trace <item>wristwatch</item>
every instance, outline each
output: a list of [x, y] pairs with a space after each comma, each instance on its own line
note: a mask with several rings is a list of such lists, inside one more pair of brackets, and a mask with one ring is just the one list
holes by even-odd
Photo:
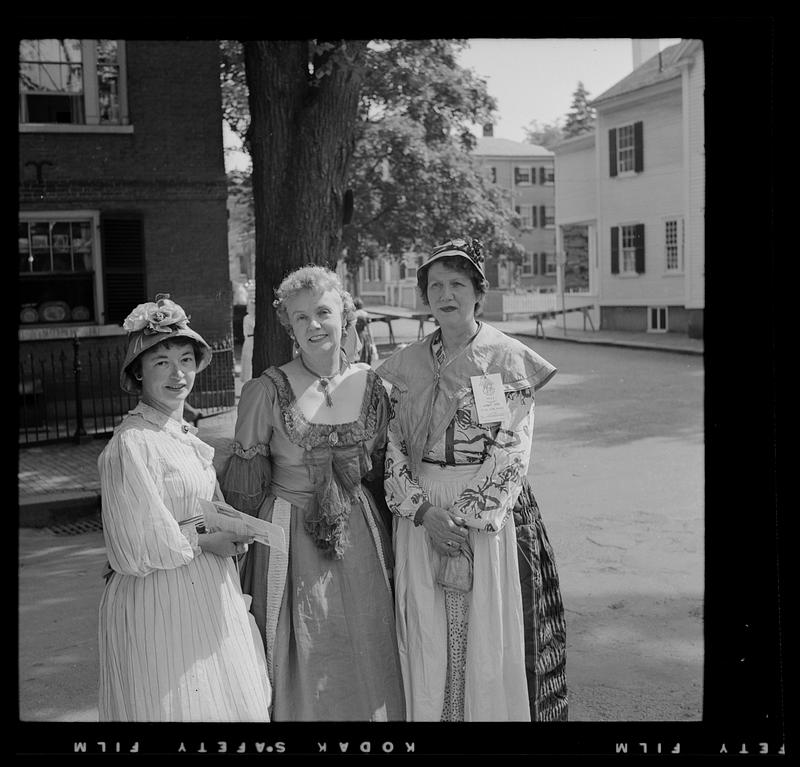
[[203, 534], [207, 533], [204, 517], [203, 515], [196, 515], [196, 516], [183, 520], [178, 524], [182, 527], [192, 525], [197, 533], [198, 534]]

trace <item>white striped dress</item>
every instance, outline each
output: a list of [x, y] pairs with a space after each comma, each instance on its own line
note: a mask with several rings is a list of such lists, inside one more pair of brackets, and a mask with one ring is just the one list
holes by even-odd
[[99, 720], [104, 721], [268, 721], [271, 696], [263, 647], [253, 635], [234, 560], [199, 551], [183, 533], [178, 523], [197, 514], [197, 498], [212, 499], [217, 488], [213, 459], [214, 450], [195, 436], [196, 428], [168, 417], [141, 403], [127, 415], [99, 457], [104, 535], [109, 563], [114, 572], [106, 584], [99, 607]]

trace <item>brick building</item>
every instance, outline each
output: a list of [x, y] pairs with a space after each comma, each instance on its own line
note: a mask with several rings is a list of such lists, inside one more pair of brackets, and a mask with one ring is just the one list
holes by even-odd
[[218, 42], [212, 41], [24, 40], [20, 41], [19, 114], [19, 302], [20, 394], [42, 388], [42, 366], [65, 357], [72, 367], [75, 337], [87, 359], [124, 345], [123, 319], [136, 304], [167, 292], [190, 313], [192, 326], [211, 342], [224, 342], [231, 337], [231, 286], [228, 264], [226, 186], [223, 152]]

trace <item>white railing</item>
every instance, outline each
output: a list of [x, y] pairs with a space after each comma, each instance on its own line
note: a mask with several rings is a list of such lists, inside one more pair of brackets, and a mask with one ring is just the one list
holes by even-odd
[[597, 295], [585, 293], [568, 293], [563, 296], [557, 293], [532, 293], [530, 294], [503, 294], [502, 299], [502, 311], [503, 315], [523, 314], [528, 315], [540, 312], [560, 312], [564, 310], [577, 309], [583, 307], [592, 307], [597, 305]]
[[531, 293], [529, 294], [504, 294], [502, 300], [502, 312], [504, 315], [513, 314], [531, 314], [537, 312], [546, 312], [555, 311], [558, 307], [556, 293], [543, 293], [537, 294]]

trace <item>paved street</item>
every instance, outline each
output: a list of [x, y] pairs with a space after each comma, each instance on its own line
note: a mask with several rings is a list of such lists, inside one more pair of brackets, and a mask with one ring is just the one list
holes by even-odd
[[[538, 394], [531, 475], [559, 567], [568, 620], [567, 668], [572, 721], [688, 721], [701, 719], [703, 643], [703, 357], [684, 354], [527, 338], [523, 340], [557, 366], [560, 373]], [[97, 529], [74, 535], [56, 535], [46, 529], [19, 529], [19, 638], [20, 718], [31, 721], [96, 721], [97, 654], [96, 617], [102, 584], [100, 572], [104, 558], [102, 534]]]
[[560, 369], [558, 374], [538, 395], [532, 459], [530, 472], [558, 563], [567, 616], [568, 645], [567, 666], [572, 721], [680, 721], [700, 719], [702, 698], [704, 551], [704, 520], [703, 367], [701, 358], [628, 349], [526, 341]]

